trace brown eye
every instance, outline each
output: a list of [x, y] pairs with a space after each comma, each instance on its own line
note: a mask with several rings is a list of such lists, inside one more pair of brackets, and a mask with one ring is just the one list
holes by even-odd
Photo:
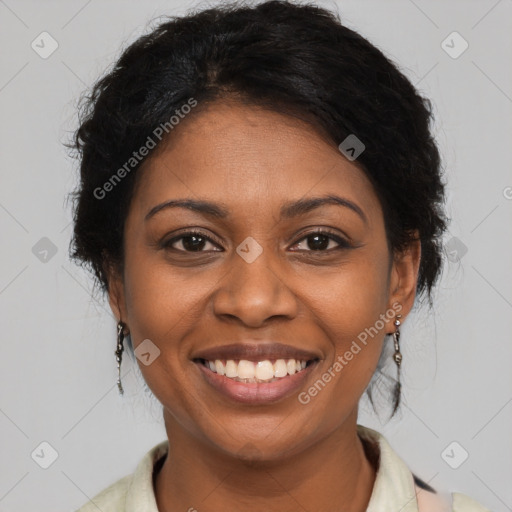
[[[206, 252], [213, 249], [208, 248], [208, 243], [212, 246], [214, 251], [216, 246], [212, 240], [201, 232], [192, 231], [184, 233], [177, 237], [175, 237], [164, 243], [162, 247], [182, 252]], [[178, 244], [178, 248], [174, 246]], [[206, 251], [204, 251], [205, 247], [207, 247]], [[179, 247], [180, 243], [182, 247]]]
[[[350, 246], [349, 242], [334, 233], [327, 231], [316, 231], [308, 234], [294, 245], [299, 245], [303, 240], [307, 240], [306, 245], [307, 249], [298, 249], [301, 250], [307, 250], [319, 252], [325, 252], [338, 249], [349, 248]], [[332, 247], [332, 242], [338, 244], [338, 247]]]

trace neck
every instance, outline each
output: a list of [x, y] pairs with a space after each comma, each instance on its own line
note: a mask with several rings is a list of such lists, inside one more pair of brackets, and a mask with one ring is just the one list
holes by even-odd
[[339, 428], [326, 438], [304, 450], [300, 454], [280, 460], [248, 463], [220, 451], [194, 437], [164, 411], [164, 416], [169, 443], [169, 455], [154, 478], [155, 494], [159, 512], [174, 512], [178, 510], [199, 510], [203, 512], [210, 512], [243, 508], [247, 512], [266, 510], [270, 512], [294, 512], [301, 509], [322, 512], [331, 511], [337, 507], [347, 512], [366, 512], [375, 480], [376, 469], [365, 456], [365, 448], [357, 433], [357, 409]]

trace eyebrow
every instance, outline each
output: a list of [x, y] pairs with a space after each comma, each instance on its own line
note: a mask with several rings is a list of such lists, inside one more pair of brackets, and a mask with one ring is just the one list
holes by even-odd
[[[335, 205], [345, 207], [350, 209], [359, 215], [366, 224], [368, 224], [368, 220], [362, 209], [355, 203], [345, 198], [335, 195], [326, 195], [326, 196], [307, 198], [286, 203], [281, 207], [280, 214], [280, 219], [288, 219], [302, 215], [320, 207], [327, 205]], [[147, 221], [159, 212], [165, 209], [172, 208], [186, 208], [210, 217], [223, 219], [229, 216], [229, 210], [224, 206], [204, 200], [184, 199], [176, 199], [166, 201], [153, 207], [146, 215], [144, 220]]]

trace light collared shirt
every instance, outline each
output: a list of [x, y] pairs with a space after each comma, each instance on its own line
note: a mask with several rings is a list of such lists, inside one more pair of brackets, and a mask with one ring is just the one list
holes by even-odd
[[[378, 461], [378, 468], [367, 512], [492, 512], [465, 494], [435, 491], [412, 473], [402, 459], [393, 450], [384, 437], [378, 431], [357, 424], [358, 434], [367, 447], [369, 442], [373, 445]], [[159, 443], [146, 453], [137, 466], [135, 472], [122, 478], [105, 489], [75, 512], [159, 512], [156, 501], [153, 484], [153, 473], [156, 463], [167, 455], [169, 446], [168, 439]]]

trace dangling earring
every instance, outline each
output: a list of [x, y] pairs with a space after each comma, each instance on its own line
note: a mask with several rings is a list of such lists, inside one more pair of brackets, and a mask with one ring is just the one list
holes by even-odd
[[399, 327], [401, 324], [400, 319], [402, 315], [398, 313], [394, 322], [395, 328], [395, 332], [393, 333], [394, 345], [395, 351], [393, 355], [393, 358], [397, 366], [397, 381], [394, 392], [394, 396], [393, 415], [396, 411], [400, 403], [401, 392], [400, 371], [401, 369], [402, 355], [400, 351], [399, 338], [400, 340], [400, 332]]
[[119, 321], [117, 325], [117, 349], [115, 352], [117, 364], [118, 372], [118, 377], [117, 384], [120, 395], [123, 395], [124, 391], [121, 382], [121, 367], [122, 355], [124, 348], [123, 344], [124, 336], [124, 331], [123, 333], [124, 326], [123, 322]]

